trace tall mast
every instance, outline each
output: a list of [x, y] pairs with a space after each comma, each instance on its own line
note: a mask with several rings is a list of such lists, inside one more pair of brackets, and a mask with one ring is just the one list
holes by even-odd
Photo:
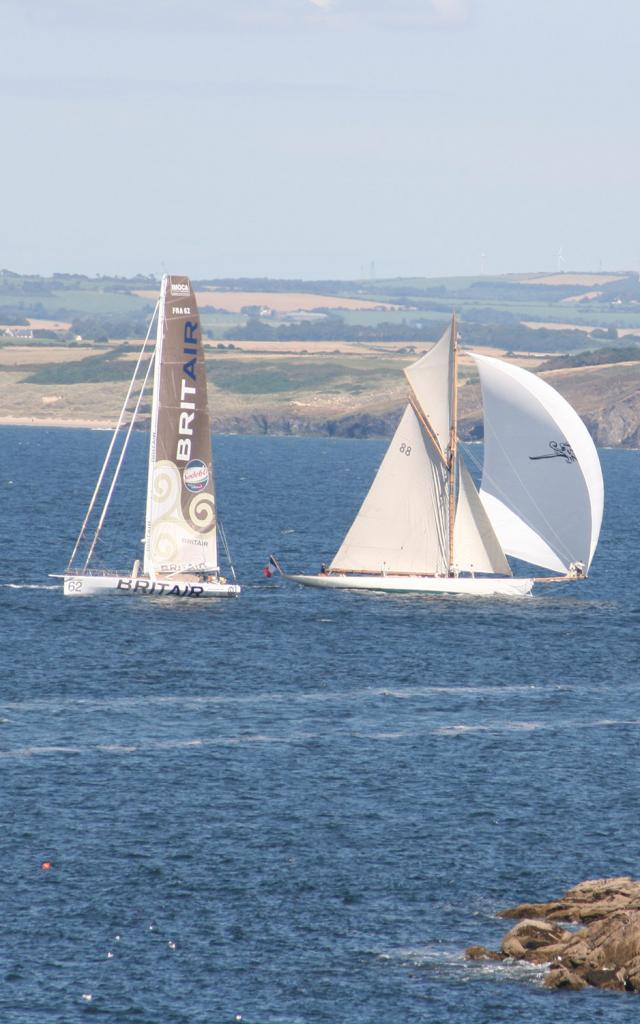
[[454, 557], [455, 494], [457, 451], [457, 422], [458, 418], [457, 395], [458, 352], [457, 326], [455, 313], [453, 312], [451, 326], [451, 343], [453, 347], [453, 363], [451, 379], [451, 389], [450, 402], [451, 416], [448, 469], [449, 475], [449, 572], [453, 569]]
[[147, 491], [145, 521], [145, 535], [143, 565], [144, 572], [149, 573], [151, 569], [150, 562], [150, 538], [153, 508], [153, 477], [156, 460], [158, 436], [158, 423], [160, 388], [162, 368], [163, 345], [166, 326], [166, 300], [169, 277], [165, 273], [162, 278], [158, 312], [156, 344], [154, 354], [155, 359], [150, 429], [147, 480]]

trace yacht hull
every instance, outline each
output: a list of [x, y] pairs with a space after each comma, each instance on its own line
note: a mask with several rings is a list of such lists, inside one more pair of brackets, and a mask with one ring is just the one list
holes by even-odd
[[210, 598], [236, 597], [240, 592], [240, 586], [233, 583], [224, 583], [217, 581], [189, 582], [182, 580], [162, 580], [122, 575], [78, 575], [64, 575], [64, 596], [88, 596], [124, 595], [131, 596], [199, 599]]
[[533, 578], [513, 578], [449, 577], [349, 575], [322, 575], [286, 574], [286, 578], [301, 585], [329, 589], [341, 589], [404, 593], [445, 594], [475, 596], [503, 596], [516, 597], [525, 596], [531, 592], [534, 582]]

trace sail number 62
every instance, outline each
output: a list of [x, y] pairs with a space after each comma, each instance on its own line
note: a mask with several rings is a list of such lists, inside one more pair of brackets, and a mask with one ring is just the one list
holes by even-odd
[[411, 446], [406, 444], [403, 442], [400, 446], [400, 452], [406, 455], [406, 456], [410, 456], [411, 452]]

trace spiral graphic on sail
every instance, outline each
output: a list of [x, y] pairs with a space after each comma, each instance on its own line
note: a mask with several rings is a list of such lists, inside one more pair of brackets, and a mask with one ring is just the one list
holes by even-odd
[[176, 529], [177, 523], [173, 521], [158, 522], [152, 529], [151, 536], [151, 557], [155, 565], [164, 565], [177, 563], [179, 553], [179, 547]]
[[212, 495], [206, 493], [202, 493], [193, 498], [188, 507], [189, 524], [196, 530], [201, 533], [205, 533], [215, 528], [216, 519], [214, 499]]
[[173, 463], [167, 460], [163, 460], [156, 463], [153, 473], [152, 485], [153, 519], [160, 519], [171, 513], [175, 513], [179, 508], [181, 488], [181, 477], [178, 469]]

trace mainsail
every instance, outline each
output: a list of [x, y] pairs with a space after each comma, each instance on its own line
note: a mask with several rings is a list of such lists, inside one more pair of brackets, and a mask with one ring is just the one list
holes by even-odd
[[424, 430], [412, 406], [407, 406], [373, 483], [351, 527], [330, 566], [332, 571], [385, 573], [446, 574], [448, 567], [447, 469], [440, 454]]
[[596, 449], [584, 424], [569, 404], [543, 380], [524, 370], [491, 357], [470, 353], [477, 364], [481, 381], [484, 415], [484, 461], [480, 496], [503, 549], [508, 554], [555, 571], [568, 572], [573, 563], [580, 562], [588, 569], [597, 545], [603, 510], [603, 480]]
[[144, 570], [149, 575], [200, 571], [216, 571], [218, 567], [211, 439], [204, 357], [196, 298], [188, 278], [164, 275], [162, 283], [156, 348], [147, 499]]
[[[447, 575], [451, 569], [454, 541], [452, 526], [454, 515], [453, 491], [455, 484], [455, 317], [434, 347], [404, 371], [411, 387], [411, 398], [367, 496], [330, 568], [334, 571], [428, 575]], [[464, 517], [460, 537], [464, 536], [463, 563], [473, 557], [478, 561], [477, 571], [497, 571], [485, 568], [488, 556], [471, 513]]]

